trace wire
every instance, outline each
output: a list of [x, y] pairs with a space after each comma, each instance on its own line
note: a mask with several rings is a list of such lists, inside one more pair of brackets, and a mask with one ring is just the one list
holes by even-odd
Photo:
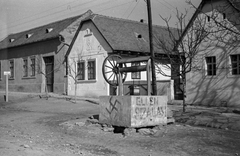
[[[156, 1], [158, 2], [165, 6], [175, 14], [177, 13], [174, 11], [168, 6], [162, 2], [158, 0]], [[171, 4], [171, 6], [172, 6], [172, 5]]]
[[51, 11], [57, 8], [61, 8], [60, 7], [68, 5], [69, 7], [70, 4], [75, 2], [79, 0], [74, 0], [74, 1], [67, 3], [64, 4], [53, 8], [51, 8], [47, 10], [45, 10], [41, 12], [34, 14], [33, 15], [24, 17], [18, 20], [13, 21], [15, 22], [8, 23], [10, 24], [15, 23], [19, 21], [23, 21], [22, 20], [30, 18], [40, 14], [44, 13], [48, 11]]
[[134, 7], [130, 13], [127, 17], [128, 20], [129, 17], [135, 9], [139, 2], [139, 0], [138, 0]]
[[[62, 10], [55, 12], [54, 13], [39, 17], [40, 18], [36, 18], [32, 20], [31, 20], [16, 24], [17, 25], [9, 26], [5, 29], [1, 29], [0, 31], [6, 31], [7, 29], [16, 27], [20, 25], [24, 25], [24, 24], [28, 23], [41, 19], [45, 17], [49, 17], [50, 16], [64, 11]], [[97, 0], [93, 0], [88, 2], [80, 4], [79, 4], [71, 8], [74, 8], [80, 5], [85, 5], [90, 3], [94, 1], [95, 1]], [[56, 20], [56, 17], [55, 18]]]
[[171, 4], [165, 0], [162, 1], [166, 2], [168, 5], [173, 6], [171, 7], [175, 9], [177, 7], [175, 7]]
[[125, 11], [121, 17], [122, 19], [124, 17], [127, 12], [127, 11], [131, 6], [130, 4], [127, 9]]
[[113, 7], [111, 7], [97, 11], [96, 10], [97, 13], [101, 12], [114, 8], [128, 4], [133, 2], [134, 1], [136, 0], [132, 0], [132, 1], [124, 3], [120, 5], [117, 5]]

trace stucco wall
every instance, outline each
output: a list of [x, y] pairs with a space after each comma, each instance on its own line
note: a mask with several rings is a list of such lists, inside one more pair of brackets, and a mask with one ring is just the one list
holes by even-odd
[[[3, 71], [10, 71], [9, 66], [9, 60], [14, 60], [14, 65], [15, 71], [14, 69], [15, 74], [14, 79], [9, 79], [9, 91], [22, 92], [37, 92], [37, 93], [45, 91], [45, 77], [41, 74], [39, 74], [39, 68], [45, 69], [40, 66], [45, 65], [40, 63], [42, 61], [42, 57], [51, 56], [55, 56], [54, 60], [55, 64], [54, 66], [58, 66], [63, 59], [63, 55], [66, 51], [66, 47], [59, 42], [58, 38], [50, 40], [34, 43], [7, 49], [0, 51], [1, 69], [1, 74], [2, 78], [0, 82], [0, 89], [5, 91], [5, 85], [6, 79], [4, 75], [3, 76]], [[64, 93], [64, 85], [65, 81], [64, 78], [65, 72], [65, 68], [63, 65], [54, 72], [54, 92], [60, 93]], [[29, 76], [25, 78], [23, 76], [23, 58], [28, 58], [28, 72], [30, 75], [30, 57], [35, 57], [36, 63], [36, 75], [33, 77]]]
[[[85, 22], [82, 27], [81, 30], [78, 35], [69, 55], [69, 65], [71, 66], [69, 70], [77, 71], [76, 70], [76, 65], [79, 60], [81, 61], [85, 61], [85, 65], [87, 65], [87, 61], [90, 60], [95, 60], [96, 62], [96, 80], [87, 80], [87, 76], [86, 78], [85, 80], [79, 80], [77, 83], [77, 95], [79, 96], [83, 96], [94, 97], [104, 95], [108, 95], [109, 85], [105, 81], [102, 75], [102, 64], [104, 60], [107, 55], [107, 53], [111, 53], [112, 51], [111, 49], [99, 32], [93, 24], [89, 22], [87, 23]], [[69, 75], [71, 75], [69, 72], [68, 81], [68, 94], [70, 95], [74, 95], [75, 93], [75, 86], [74, 79]], [[86, 69], [85, 74], [86, 77], [87, 75], [87, 71]], [[88, 43], [87, 44], [86, 40], [89, 39]], [[74, 75], [73, 71], [72, 74]]]
[[[88, 60], [96, 60], [96, 80], [87, 80], [87, 68], [85, 74], [85, 80], [77, 80], [77, 96], [87, 96], [91, 97], [95, 96], [108, 95], [110, 94], [109, 88], [109, 84], [104, 80], [102, 72], [102, 67], [104, 59], [110, 54], [112, 53], [112, 49], [103, 37], [99, 32], [93, 23], [89, 22], [85, 22], [82, 27], [78, 35], [69, 55], [68, 60], [70, 67], [71, 72], [68, 76], [68, 95], [75, 95], [75, 75], [78, 61], [84, 61], [86, 66]], [[157, 80], [166, 80], [170, 81], [171, 77], [162, 76], [161, 74], [157, 74]], [[141, 81], [146, 81], [146, 72], [141, 72]], [[131, 73], [128, 73], [127, 76], [126, 81], [133, 81], [131, 77]], [[167, 74], [171, 75], [171, 71], [162, 68]], [[122, 56], [123, 58], [125, 57], [129, 58], [130, 56]], [[130, 62], [127, 66], [131, 66]], [[136, 82], [140, 80], [135, 80]], [[126, 94], [127, 94], [126, 88]], [[123, 85], [126, 86], [128, 85]]]
[[[221, 106], [236, 107], [240, 107], [240, 75], [231, 75], [230, 58], [230, 54], [240, 54], [239, 44], [237, 45], [224, 43], [220, 43], [216, 40], [207, 40], [206, 42], [201, 44], [199, 52], [197, 56], [194, 61], [199, 70], [193, 70], [187, 74], [186, 94], [187, 94], [186, 102], [189, 104], [205, 105], [212, 106]], [[206, 66], [205, 57], [208, 56], [216, 56], [216, 61], [217, 71], [215, 76], [208, 76], [206, 73]], [[216, 7], [220, 5], [226, 5], [220, 1], [210, 5], [206, 5], [203, 9], [204, 13], [211, 14], [212, 7]], [[234, 14], [226, 14], [229, 16], [224, 21], [228, 21], [233, 18]], [[211, 43], [210, 47], [208, 48], [205, 47], [206, 43]], [[229, 36], [225, 36], [227, 41]], [[218, 35], [222, 38], [223, 36]], [[233, 10], [227, 10], [232, 11]]]

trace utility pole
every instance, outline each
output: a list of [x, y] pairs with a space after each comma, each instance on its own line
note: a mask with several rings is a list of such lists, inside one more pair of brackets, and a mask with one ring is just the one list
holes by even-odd
[[152, 37], [153, 36], [152, 33], [152, 21], [151, 8], [151, 4], [150, 0], [147, 0], [147, 4], [148, 18], [149, 35], [150, 49], [151, 57], [151, 61], [152, 77], [152, 87], [153, 95], [157, 95], [156, 79], [155, 65], [154, 56], [153, 42]]

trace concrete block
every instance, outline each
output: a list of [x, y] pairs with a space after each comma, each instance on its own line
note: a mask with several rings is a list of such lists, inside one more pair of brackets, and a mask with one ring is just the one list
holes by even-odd
[[161, 124], [166, 124], [167, 122], [167, 96], [101, 96], [100, 99], [100, 109], [99, 122], [107, 124], [116, 126], [129, 127], [140, 127], [153, 126]]

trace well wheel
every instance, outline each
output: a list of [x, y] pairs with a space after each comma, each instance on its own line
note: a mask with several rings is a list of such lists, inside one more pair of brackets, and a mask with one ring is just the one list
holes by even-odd
[[[103, 76], [107, 83], [108, 83], [113, 86], [118, 86], [118, 79], [119, 69], [119, 65], [117, 63], [118, 60], [122, 59], [122, 57], [118, 55], [114, 54], [112, 55], [110, 55], [107, 57], [105, 59], [102, 66], [102, 70]], [[127, 74], [128, 73], [122, 73], [122, 78], [123, 82], [125, 81]], [[124, 67], [126, 67], [126, 64], [123, 64]]]

